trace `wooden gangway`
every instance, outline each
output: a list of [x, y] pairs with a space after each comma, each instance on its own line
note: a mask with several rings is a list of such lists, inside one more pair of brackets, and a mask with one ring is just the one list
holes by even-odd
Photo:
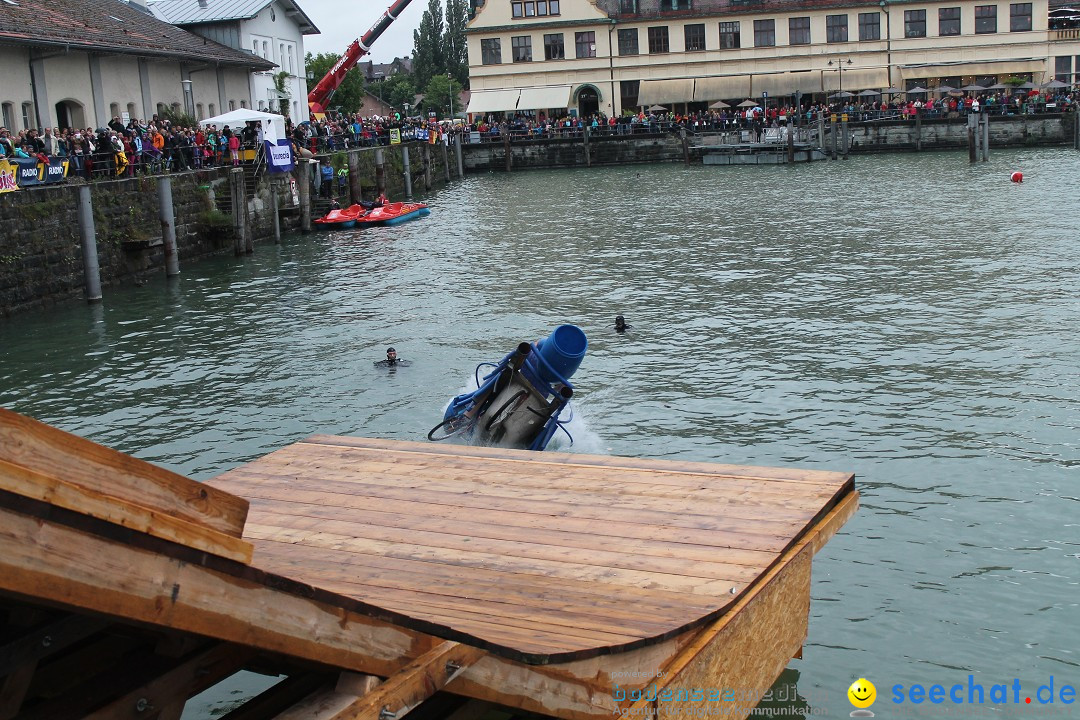
[[[79, 718], [158, 692], [157, 706], [175, 713], [195, 692], [245, 667], [289, 677], [259, 699], [262, 717], [402, 717], [412, 708], [437, 702], [480, 702], [570, 720], [631, 715], [644, 709], [658, 716], [684, 714], [709, 698], [637, 699], [625, 690], [699, 688], [767, 689], [801, 647], [807, 633], [811, 557], [855, 511], [858, 499], [851, 474], [471, 447], [315, 435], [202, 484], [0, 409], [0, 608], [8, 608], [7, 647], [0, 645], [0, 698], [19, 697], [9, 718], [59, 717], [57, 707], [79, 707]], [[66, 649], [16, 653], [51, 625], [79, 628], [71, 649], [125, 635], [156, 660], [160, 669], [132, 685], [110, 674], [112, 692], [79, 701], [42, 691], [32, 678], [53, 662], [73, 663]], [[725, 717], [744, 717], [753, 709], [726, 706]]]

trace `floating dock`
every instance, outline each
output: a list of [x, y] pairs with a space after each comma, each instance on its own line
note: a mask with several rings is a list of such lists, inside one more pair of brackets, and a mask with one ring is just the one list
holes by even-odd
[[226, 716], [228, 720], [252, 718], [445, 718], [536, 716], [581, 720], [618, 717], [675, 717], [693, 711], [745, 718], [756, 703], [730, 699], [762, 696], [801, 647], [808, 631], [811, 558], [857, 510], [852, 474], [496, 449], [317, 435], [201, 483], [0, 409], [0, 612], [0, 720], [128, 717], [176, 720], [190, 697], [244, 669], [285, 678]]

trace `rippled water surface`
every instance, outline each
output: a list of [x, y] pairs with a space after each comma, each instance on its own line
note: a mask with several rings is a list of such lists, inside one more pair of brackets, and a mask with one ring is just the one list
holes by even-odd
[[[224, 258], [183, 265], [180, 280], [106, 291], [103, 306], [76, 302], [0, 322], [0, 404], [198, 478], [206, 478], [318, 431], [418, 440], [438, 421], [448, 397], [466, 384], [474, 366], [569, 321], [589, 333], [590, 352], [576, 377], [575, 449], [586, 452], [854, 471], [863, 508], [815, 559], [809, 636], [799, 670], [799, 689], [833, 717], [847, 716], [846, 687], [860, 675], [874, 680], [883, 699], [893, 684], [1019, 681], [1032, 688], [1050, 679], [1080, 685], [1080, 203], [1076, 198], [1080, 153], [1064, 150], [996, 152], [990, 163], [969, 166], [963, 154], [895, 155], [792, 167], [723, 168], [646, 166], [475, 176], [430, 198], [432, 216], [400, 227], [295, 237], [242, 259]], [[413, 366], [388, 373], [372, 366], [391, 343]], [[635, 327], [624, 336], [609, 329], [619, 312]], [[1015, 168], [1026, 172], [1023, 186], [1007, 180]]]

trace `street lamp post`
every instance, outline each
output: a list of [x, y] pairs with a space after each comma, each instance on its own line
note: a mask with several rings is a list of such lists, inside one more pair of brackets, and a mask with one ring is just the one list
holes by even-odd
[[827, 64], [831, 67], [836, 66], [839, 76], [839, 89], [837, 94], [840, 100], [843, 101], [843, 96], [842, 74], [845, 69], [845, 65], [850, 67], [854, 62], [849, 58], [839, 58], [835, 60], [829, 60]]
[[451, 73], [448, 72], [447, 75], [449, 85], [450, 105], [450, 119], [451, 125], [453, 124], [454, 114], [453, 89], [453, 82]]

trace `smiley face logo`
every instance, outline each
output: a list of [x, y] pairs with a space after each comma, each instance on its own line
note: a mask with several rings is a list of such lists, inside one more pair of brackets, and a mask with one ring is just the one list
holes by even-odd
[[848, 689], [848, 696], [849, 700], [854, 707], [862, 709], [869, 708], [876, 701], [876, 688], [872, 683], [864, 678], [858, 678]]

